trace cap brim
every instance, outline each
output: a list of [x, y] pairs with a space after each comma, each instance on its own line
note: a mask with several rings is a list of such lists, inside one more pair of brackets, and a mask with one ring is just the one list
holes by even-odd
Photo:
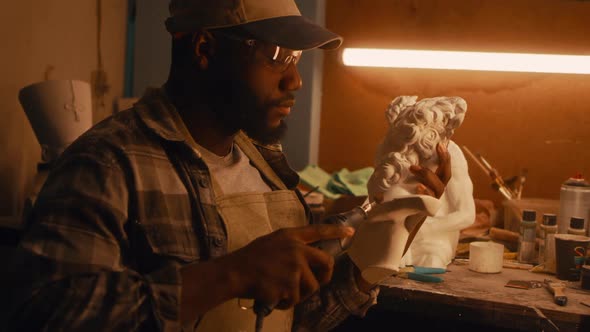
[[263, 41], [273, 43], [283, 47], [295, 50], [307, 50], [315, 48], [327, 49], [334, 49], [339, 47], [343, 41], [342, 37], [324, 28], [301, 16], [284, 16], [251, 22], [240, 25], [240, 28], [252, 35], [253, 37]]

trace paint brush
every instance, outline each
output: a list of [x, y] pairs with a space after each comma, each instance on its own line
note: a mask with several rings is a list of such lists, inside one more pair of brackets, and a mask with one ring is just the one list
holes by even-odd
[[567, 297], [564, 292], [565, 288], [565, 283], [561, 282], [553, 281], [549, 279], [544, 279], [544, 283], [548, 290], [553, 294], [554, 300], [555, 303], [561, 306], [565, 306], [567, 303]]
[[487, 174], [488, 174], [488, 170], [476, 156], [464, 145], [462, 147], [463, 149], [472, 160]]
[[489, 175], [496, 184], [498, 186], [498, 190], [508, 199], [512, 199], [514, 197], [514, 193], [508, 188], [502, 178], [499, 174], [496, 169], [492, 167], [490, 163], [480, 154], [477, 154], [477, 156], [488, 171]]
[[497, 190], [507, 199], [509, 200], [513, 198], [514, 194], [505, 184], [503, 180], [499, 175], [497, 171], [491, 166], [488, 161], [479, 154], [475, 155], [465, 146], [463, 146], [463, 149], [472, 160], [488, 175], [489, 175], [497, 186]]

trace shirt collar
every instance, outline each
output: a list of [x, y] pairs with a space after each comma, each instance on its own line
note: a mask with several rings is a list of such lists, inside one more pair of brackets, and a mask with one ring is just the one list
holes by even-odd
[[178, 126], [177, 119], [181, 119], [174, 105], [169, 100], [163, 88], [148, 88], [141, 99], [135, 105], [138, 115], [143, 123], [152, 131], [159, 136], [166, 140], [179, 142], [188, 140], [184, 137], [184, 133]]
[[[165, 140], [177, 142], [183, 142], [191, 147], [192, 138], [186, 129], [178, 112], [167, 96], [163, 88], [148, 88], [141, 99], [134, 105], [137, 113], [142, 122], [154, 133]], [[289, 166], [285, 156], [282, 152], [282, 148], [280, 143], [268, 145], [259, 143], [249, 138], [258, 149], [265, 159], [282, 180], [287, 187], [291, 189], [295, 188], [299, 182], [299, 175]]]

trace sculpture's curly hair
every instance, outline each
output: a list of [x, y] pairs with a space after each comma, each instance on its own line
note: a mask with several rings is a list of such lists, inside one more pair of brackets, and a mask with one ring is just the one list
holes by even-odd
[[459, 127], [463, 121], [467, 108], [466, 101], [459, 97], [441, 97], [427, 98], [417, 101], [417, 96], [398, 96], [387, 107], [385, 114], [390, 126], [383, 141], [379, 146], [375, 159], [375, 171], [370, 181], [377, 186], [378, 190], [385, 191], [392, 185], [398, 182], [408, 171], [410, 165], [419, 165], [432, 158], [436, 158], [436, 147], [438, 143], [447, 144], [455, 129]]

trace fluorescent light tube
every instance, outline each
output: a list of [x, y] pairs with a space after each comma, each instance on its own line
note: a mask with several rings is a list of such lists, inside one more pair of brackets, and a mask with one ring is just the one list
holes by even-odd
[[441, 69], [517, 72], [558, 73], [573, 74], [590, 74], [590, 56], [572, 55], [537, 54], [515, 53], [469, 52], [422, 50], [384, 49], [362, 48], [345, 48], [342, 53], [342, 60], [345, 65], [350, 66], [405, 68]]

